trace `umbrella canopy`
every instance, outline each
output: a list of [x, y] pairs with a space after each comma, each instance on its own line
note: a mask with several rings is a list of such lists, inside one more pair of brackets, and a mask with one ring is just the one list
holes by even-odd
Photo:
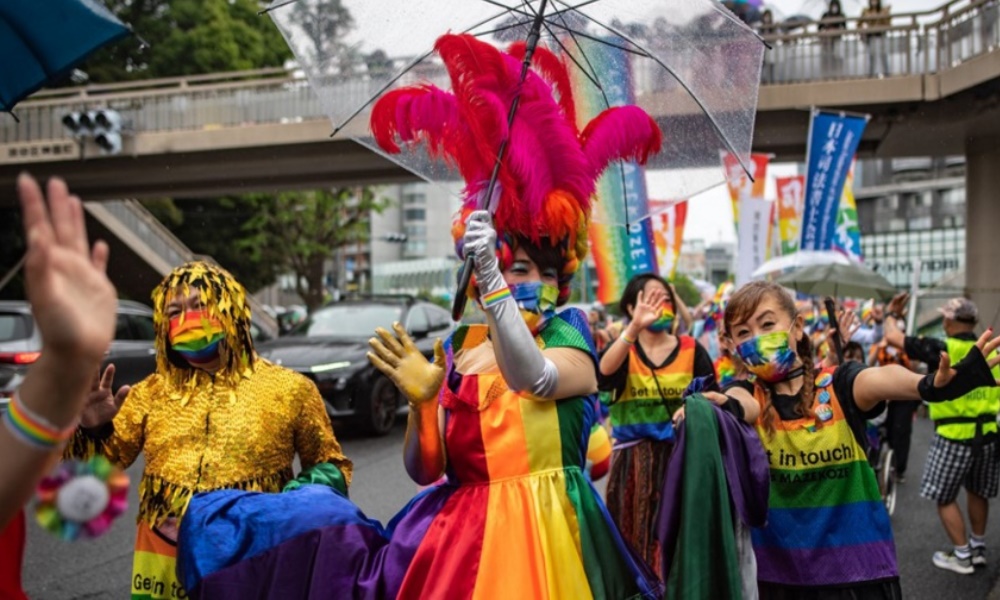
[[40, 88], [65, 76], [79, 63], [96, 50], [128, 35], [131, 31], [97, 0], [3, 0], [0, 4], [0, 77], [0, 111], [11, 111], [15, 104]]
[[[338, 18], [327, 0], [276, 0], [268, 10], [289, 44], [336, 129], [430, 182], [455, 181], [459, 176], [448, 164], [430, 160], [424, 147], [407, 144], [399, 154], [388, 154], [373, 141], [366, 112], [374, 101], [400, 87], [428, 82], [447, 92], [453, 91], [446, 71], [433, 50], [435, 40], [444, 33], [468, 33], [503, 49], [513, 42], [524, 40], [537, 14], [544, 9], [540, 45], [567, 59], [576, 101], [594, 105], [580, 107], [577, 113], [636, 103], [656, 118], [664, 134], [663, 149], [652, 166], [673, 170], [669, 190], [661, 190], [665, 198], [685, 198], [723, 182], [724, 176], [718, 165], [719, 150], [731, 151], [748, 168], [764, 44], [757, 35], [714, 0], [423, 0], [341, 0], [338, 4], [349, 18]], [[640, 194], [624, 194], [622, 210], [615, 212], [614, 223], [633, 223], [650, 215], [650, 208]], [[625, 169], [612, 167], [604, 175], [625, 178]]]
[[755, 270], [752, 275], [752, 279], [759, 279], [767, 276], [805, 267], [823, 265], [852, 265], [856, 263], [842, 253], [834, 251], [801, 251], [768, 260]]
[[882, 276], [862, 265], [855, 263], [851, 264], [836, 264], [818, 265], [799, 269], [778, 278], [776, 283], [803, 293], [816, 296], [829, 296], [837, 298], [869, 298], [876, 297], [882, 300], [890, 300], [898, 291], [891, 283]]

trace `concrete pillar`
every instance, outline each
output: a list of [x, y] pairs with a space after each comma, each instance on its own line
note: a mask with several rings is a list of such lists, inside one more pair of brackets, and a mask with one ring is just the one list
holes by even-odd
[[966, 145], [966, 197], [967, 209], [966, 228], [966, 293], [978, 305], [981, 328], [991, 326], [1000, 330], [1000, 137], [971, 138]]

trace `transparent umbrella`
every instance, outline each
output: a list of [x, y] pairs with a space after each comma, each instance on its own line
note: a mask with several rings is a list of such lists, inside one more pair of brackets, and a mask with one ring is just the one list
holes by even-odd
[[[540, 44], [568, 58], [581, 121], [608, 107], [636, 103], [656, 118], [664, 134], [664, 148], [649, 166], [671, 170], [670, 186], [662, 195], [671, 198], [687, 198], [724, 181], [718, 162], [719, 150], [731, 151], [746, 168], [749, 164], [764, 44], [757, 35], [714, 0], [378, 0], [276, 0], [267, 9], [284, 36], [333, 123], [336, 136], [348, 136], [432, 183], [458, 180], [458, 175], [444, 163], [431, 161], [422, 147], [408, 144], [397, 154], [387, 154], [375, 143], [368, 128], [368, 111], [373, 102], [392, 89], [427, 81], [448, 92], [451, 86], [446, 72], [433, 50], [435, 40], [444, 33], [470, 33], [499, 47], [526, 38], [537, 14], [542, 13]], [[649, 217], [649, 206], [625, 193], [619, 210], [611, 211], [610, 221], [624, 225]]]

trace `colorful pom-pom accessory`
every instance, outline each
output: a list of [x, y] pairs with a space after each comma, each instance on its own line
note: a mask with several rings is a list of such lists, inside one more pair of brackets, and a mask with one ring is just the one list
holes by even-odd
[[96, 456], [86, 461], [62, 461], [53, 474], [42, 479], [36, 491], [35, 518], [41, 527], [63, 540], [74, 541], [82, 535], [91, 538], [97, 537], [107, 532], [113, 521], [126, 512], [129, 478], [125, 473], [102, 456]]
[[61, 429], [52, 424], [47, 420], [26, 407], [21, 400], [19, 391], [15, 391], [13, 398], [3, 416], [3, 421], [14, 436], [26, 444], [42, 450], [50, 450], [59, 446], [69, 439], [73, 434], [76, 428], [76, 423], [67, 428]]

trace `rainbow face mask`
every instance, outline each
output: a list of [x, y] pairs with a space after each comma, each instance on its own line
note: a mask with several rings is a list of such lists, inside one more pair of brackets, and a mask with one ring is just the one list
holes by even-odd
[[510, 285], [511, 294], [518, 306], [521, 315], [533, 334], [539, 331], [547, 320], [555, 314], [555, 307], [558, 299], [559, 291], [557, 287], [537, 281], [533, 281]]
[[777, 331], [757, 336], [736, 346], [736, 352], [747, 367], [749, 371], [766, 382], [775, 383], [783, 381], [792, 370], [796, 359], [795, 353], [791, 350], [789, 342], [789, 331]]
[[674, 310], [672, 305], [668, 303], [663, 303], [660, 314], [656, 320], [646, 328], [652, 332], [658, 332], [671, 331], [672, 325], [675, 318]]
[[201, 367], [212, 363], [219, 357], [220, 345], [225, 336], [223, 327], [218, 320], [210, 316], [207, 311], [187, 311], [176, 317], [170, 319], [168, 337], [171, 347], [194, 367]]

